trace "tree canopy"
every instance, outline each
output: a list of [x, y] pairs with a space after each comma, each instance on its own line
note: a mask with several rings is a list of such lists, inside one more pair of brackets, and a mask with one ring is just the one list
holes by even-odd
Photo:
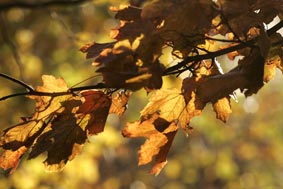
[[[22, 96], [35, 101], [33, 115], [22, 117], [18, 123], [3, 130], [0, 145], [4, 150], [0, 158], [0, 167], [13, 173], [24, 155], [28, 153], [28, 159], [32, 159], [47, 151], [44, 163], [47, 170], [54, 171], [62, 170], [65, 164], [79, 154], [90, 136], [97, 135], [103, 132], [108, 115], [115, 114], [122, 117], [128, 106], [128, 102], [131, 98], [132, 94], [140, 90], [144, 90], [144, 96], [149, 96], [148, 102], [140, 113], [140, 118], [133, 122], [128, 122], [122, 130], [122, 136], [130, 138], [142, 137], [147, 139], [138, 152], [138, 164], [143, 165], [154, 161], [151, 174], [158, 175], [167, 162], [167, 156], [178, 129], [190, 136], [194, 128], [189, 124], [194, 117], [201, 116], [204, 108], [211, 104], [217, 118], [226, 123], [232, 111], [231, 100], [238, 100], [235, 93], [237, 89], [247, 97], [257, 93], [264, 85], [274, 78], [277, 68], [283, 72], [283, 44], [282, 35], [278, 32], [283, 26], [283, 2], [276, 0], [240, 0], [236, 1], [230, 0], [157, 0], [142, 2], [140, 7], [132, 5], [122, 5], [110, 8], [115, 14], [115, 18], [118, 22], [118, 26], [110, 31], [111, 40], [107, 42], [90, 42], [82, 46], [79, 50], [92, 60], [89, 71], [97, 73], [87, 80], [96, 79], [88, 85], [68, 86], [64, 78], [51, 75], [42, 75], [42, 84], [34, 88], [22, 79], [17, 79], [1, 72], [1, 77], [11, 81], [23, 87], [27, 91], [1, 96], [1, 101]], [[182, 81], [181, 85], [174, 88], [165, 88], [165, 77]], [[164, 56], [170, 56], [170, 62], [164, 60]], [[8, 9], [13, 6], [7, 3], [6, 7], [0, 9]], [[46, 3], [38, 6], [50, 6]], [[230, 61], [222, 58], [226, 55]], [[227, 67], [232, 62], [236, 65]]]

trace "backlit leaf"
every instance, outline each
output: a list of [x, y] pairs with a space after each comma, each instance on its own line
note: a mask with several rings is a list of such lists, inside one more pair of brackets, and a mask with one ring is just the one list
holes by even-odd
[[104, 93], [100, 91], [85, 91], [81, 93], [84, 98], [84, 102], [83, 103], [79, 108], [77, 112], [79, 115], [80, 113], [79, 118], [80, 118], [84, 119], [86, 115], [87, 117], [87, 123], [86, 128], [87, 134], [91, 135], [101, 133], [104, 129], [105, 123], [108, 115], [111, 104], [111, 101], [109, 97]]
[[5, 169], [3, 170], [8, 170], [9, 174], [11, 174], [15, 171], [19, 164], [21, 157], [26, 153], [28, 148], [24, 146], [21, 147], [14, 151], [12, 150], [7, 150], [3, 152], [0, 156], [0, 168]]
[[175, 122], [171, 122], [171, 123], [160, 117], [158, 112], [143, 118], [139, 121], [132, 123], [128, 123], [126, 127], [124, 128], [122, 132], [125, 137], [131, 137], [129, 138], [138, 137], [143, 137], [147, 138], [146, 142], [142, 145], [139, 151], [139, 165], [143, 165], [148, 163], [152, 161], [153, 157], [156, 156], [156, 160], [153, 167], [151, 171], [152, 174], [158, 175], [161, 170], [166, 163], [166, 158], [173, 140], [175, 138], [169, 133], [176, 133], [178, 128]]
[[126, 110], [127, 108], [127, 104], [132, 93], [127, 91], [122, 91], [118, 93], [117, 93], [115, 97], [113, 98], [112, 99], [111, 107], [110, 108], [109, 113], [113, 113], [119, 115], [117, 116], [122, 116]]
[[216, 118], [219, 119], [225, 123], [228, 120], [229, 116], [232, 112], [230, 103], [230, 99], [227, 97], [223, 97], [225, 98], [222, 98], [218, 100], [214, 103], [213, 104], [213, 108], [216, 113]]

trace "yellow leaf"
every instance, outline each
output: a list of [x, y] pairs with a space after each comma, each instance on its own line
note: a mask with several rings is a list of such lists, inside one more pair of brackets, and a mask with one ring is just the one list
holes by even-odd
[[228, 97], [224, 97], [224, 98], [217, 100], [217, 102], [213, 103], [213, 108], [216, 113], [216, 118], [219, 119], [224, 122], [227, 122], [228, 119], [230, 114], [232, 113], [230, 102], [230, 101]]

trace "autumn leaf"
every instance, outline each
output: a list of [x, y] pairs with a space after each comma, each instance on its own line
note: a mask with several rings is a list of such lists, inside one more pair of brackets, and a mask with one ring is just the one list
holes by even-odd
[[227, 97], [223, 97], [225, 98], [222, 98], [218, 100], [214, 103], [213, 104], [213, 108], [216, 113], [216, 118], [219, 119], [225, 123], [226, 123], [229, 117], [229, 116], [232, 112], [230, 103], [230, 99]]
[[114, 98], [112, 98], [112, 102], [110, 108], [109, 113], [117, 114], [118, 116], [122, 116], [126, 110], [127, 109], [127, 105], [132, 93], [128, 91], [120, 91], [120, 92], [116, 94]]
[[76, 115], [71, 116], [69, 112], [65, 112], [52, 120], [49, 127], [44, 131], [42, 135], [39, 136], [29, 155], [29, 159], [33, 158], [37, 156], [47, 150], [47, 158], [44, 163], [48, 171], [60, 171], [64, 167], [68, 160], [72, 160], [76, 155], [80, 153], [82, 145], [86, 142], [86, 134], [84, 130], [78, 125]]
[[141, 116], [143, 117], [154, 114], [155, 112], [159, 112], [160, 118], [162, 118], [169, 122], [175, 122], [181, 126], [182, 128], [186, 128], [188, 122], [186, 105], [184, 97], [179, 90], [175, 89], [160, 89], [162, 90], [153, 91], [153, 92], [150, 97], [149, 102], [144, 108], [141, 112]]
[[115, 16], [116, 19], [124, 20], [129, 21], [136, 21], [141, 19], [141, 9], [137, 7], [125, 5], [121, 5], [118, 7], [110, 7], [110, 10], [114, 12], [117, 12]]
[[125, 137], [131, 137], [129, 138], [138, 137], [143, 137], [147, 138], [146, 142], [142, 145], [139, 151], [139, 165], [143, 165], [148, 163], [152, 161], [153, 157], [156, 156], [156, 160], [153, 167], [151, 171], [152, 174], [158, 175], [161, 170], [166, 163], [166, 158], [174, 138], [171, 133], [176, 133], [178, 128], [175, 122], [169, 122], [165, 119], [161, 118], [158, 112], [155, 113], [146, 117], [141, 119], [143, 120], [132, 123], [127, 123], [126, 127], [124, 128], [122, 132]]
[[[43, 81], [43, 85], [36, 88], [36, 92], [50, 93], [51, 95], [41, 96], [29, 96], [29, 98], [36, 100], [36, 110], [33, 116], [31, 117], [24, 118], [21, 123], [5, 130], [1, 138], [0, 145], [5, 149], [0, 162], [3, 168], [16, 168], [16, 163], [20, 157], [19, 152], [22, 152], [23, 146], [27, 149], [32, 148], [29, 158], [34, 158], [47, 150], [47, 158], [44, 163], [49, 171], [57, 171], [62, 169], [68, 161], [73, 159], [80, 151], [87, 138], [87, 135], [96, 134], [103, 131], [111, 103], [111, 99], [107, 95], [100, 91], [85, 91], [81, 92], [81, 96], [74, 96], [71, 94], [56, 96], [51, 96], [55, 92], [67, 92], [68, 88], [64, 80], [46, 75], [42, 77]], [[15, 160], [6, 160], [7, 156], [14, 157]]]
[[276, 67], [277, 69], [278, 65], [280, 65], [281, 60], [280, 57], [277, 56], [272, 58], [267, 59], [267, 60], [264, 65], [264, 71], [263, 80], [264, 82], [268, 82], [274, 78], [276, 71]]
[[103, 50], [108, 49], [113, 47], [114, 43], [115, 42], [111, 42], [109, 43], [93, 43], [87, 44], [80, 48], [80, 51], [86, 53], [86, 58], [95, 58], [99, 56], [103, 51]]
[[[48, 121], [50, 117], [55, 112], [60, 112], [63, 110], [61, 102], [65, 101], [73, 95], [65, 95], [57, 97], [45, 96], [29, 96], [29, 98], [36, 100], [36, 111], [32, 117], [28, 117], [22, 120], [22, 122], [14, 126], [4, 130], [1, 140], [0, 144], [6, 149], [10, 149], [15, 150], [23, 146], [29, 147], [33, 142], [37, 136], [41, 133], [46, 125], [45, 120]], [[36, 90], [40, 92], [60, 92], [68, 90], [66, 83], [61, 79], [56, 79], [52, 76], [43, 75], [42, 78], [43, 82], [43, 86], [36, 87]]]
[[5, 150], [0, 156], [0, 168], [5, 169], [3, 170], [8, 170], [9, 174], [10, 174], [14, 173], [18, 166], [21, 158], [27, 151], [28, 148], [24, 146], [21, 146], [21, 147], [14, 151], [12, 150]]
[[183, 93], [176, 89], [166, 90], [162, 89], [153, 92], [150, 97], [149, 102], [141, 112], [141, 116], [140, 121], [132, 123], [128, 123], [126, 127], [122, 132], [125, 137], [143, 137], [147, 138], [146, 142], [142, 145], [139, 151], [139, 165], [147, 164], [152, 161], [153, 157], [156, 156], [156, 160], [153, 167], [151, 171], [152, 174], [158, 175], [167, 162], [166, 158], [174, 138], [175, 134], [180, 126], [186, 133], [186, 134], [191, 133], [191, 127], [189, 127], [189, 122], [191, 118], [200, 114], [203, 107], [197, 107], [197, 101], [195, 101], [195, 96], [193, 93], [188, 103], [186, 103], [184, 95], [189, 95], [187, 90]]
[[167, 154], [168, 154], [173, 141], [176, 133], [178, 131], [172, 131], [174, 132], [166, 133], [165, 136], [166, 136], [168, 141], [167, 142], [165, 145], [160, 148], [159, 152], [156, 156], [155, 162], [153, 167], [152, 168], [150, 172], [150, 174], [154, 174], [156, 176], [158, 175], [167, 163]]
[[79, 114], [79, 118], [83, 119], [87, 119], [87, 124], [85, 127], [85, 131], [86, 129], [88, 135], [98, 134], [104, 130], [105, 123], [108, 115], [111, 104], [111, 101], [108, 95], [100, 91], [85, 91], [80, 94], [84, 97], [83, 104], [81, 105], [76, 113]]
[[46, 125], [45, 124], [42, 120], [37, 120], [29, 119], [19, 124], [12, 127], [8, 128], [3, 131], [0, 143], [1, 147], [5, 149], [17, 150], [18, 149], [23, 146], [30, 147], [38, 135], [40, 135]]

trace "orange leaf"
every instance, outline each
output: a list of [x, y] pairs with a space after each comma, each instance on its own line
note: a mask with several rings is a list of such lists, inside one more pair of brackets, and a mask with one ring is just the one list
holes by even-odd
[[[276, 67], [280, 69], [281, 59], [279, 56], [276, 56], [268, 59], [267, 60], [264, 65], [264, 74], [263, 78], [264, 82], [268, 82], [272, 79], [274, 78], [276, 71]], [[283, 70], [282, 67], [281, 70]]]
[[20, 159], [26, 152], [28, 148], [24, 146], [21, 147], [14, 151], [10, 150], [5, 150], [0, 156], [0, 167], [5, 170], [8, 170], [11, 175], [14, 172], [18, 166]]
[[219, 119], [225, 123], [228, 120], [229, 116], [232, 112], [229, 98], [227, 97], [223, 97], [225, 98], [222, 98], [218, 100], [216, 101], [218, 102], [213, 103], [213, 108], [216, 113], [216, 118]]
[[167, 163], [167, 154], [168, 154], [174, 138], [177, 131], [177, 130], [169, 133], [167, 133], [165, 134], [167, 138], [168, 142], [163, 146], [160, 149], [159, 153], [157, 154], [155, 162], [153, 167], [150, 172], [150, 173], [155, 175], [156, 176], [158, 175]]
[[127, 107], [127, 104], [130, 97], [132, 93], [127, 91], [124, 91], [117, 93], [115, 97], [112, 99], [112, 103], [110, 108], [109, 113], [113, 113], [119, 115], [119, 116], [124, 115], [122, 114], [126, 111]]
[[178, 128], [175, 122], [169, 122], [162, 118], [160, 118], [158, 113], [155, 113], [142, 118], [146, 120], [143, 120], [132, 123], [127, 123], [127, 125], [122, 132], [125, 137], [131, 137], [129, 138], [138, 137], [143, 137], [147, 138], [146, 142], [142, 145], [139, 151], [139, 165], [143, 165], [148, 163], [152, 161], [153, 157], [156, 156], [156, 162], [151, 172], [153, 174], [158, 174], [163, 167], [160, 165], [165, 165], [167, 155], [169, 151], [172, 142], [174, 138], [170, 133], [176, 133]]

